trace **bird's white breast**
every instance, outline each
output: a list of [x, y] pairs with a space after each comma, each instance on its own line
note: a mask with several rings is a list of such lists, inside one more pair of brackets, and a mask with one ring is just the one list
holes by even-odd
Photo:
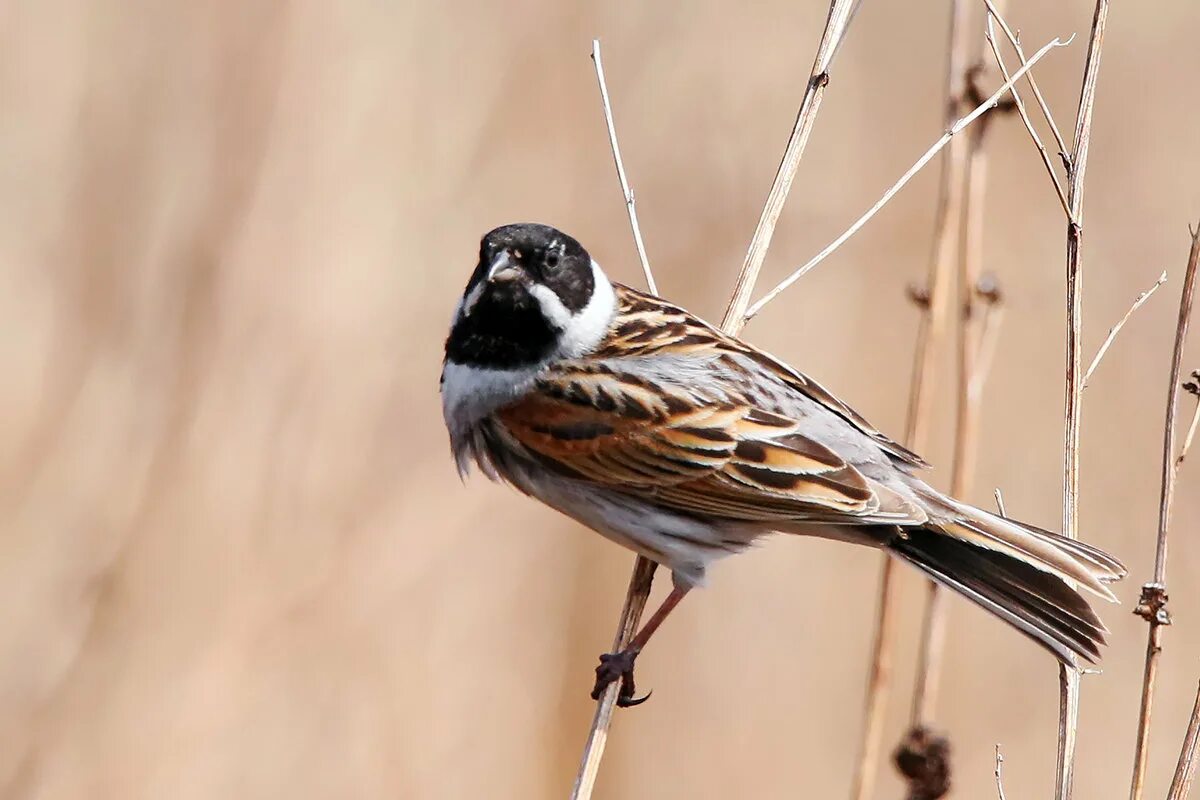
[[545, 367], [541, 364], [517, 369], [496, 369], [460, 364], [448, 360], [443, 366], [441, 390], [444, 418], [452, 438], [460, 436], [487, 415], [518, 398], [528, 391], [539, 372]]

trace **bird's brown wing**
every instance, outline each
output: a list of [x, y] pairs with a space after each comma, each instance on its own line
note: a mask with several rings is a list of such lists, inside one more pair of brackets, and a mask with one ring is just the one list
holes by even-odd
[[554, 472], [644, 497], [661, 506], [688, 513], [757, 522], [920, 523], [925, 512], [886, 487], [871, 480], [829, 448], [803, 435], [798, 422], [752, 405], [697, 396], [695, 388], [664, 388], [606, 363], [579, 361], [562, 363], [544, 373], [526, 396], [496, 414], [511, 441]]
[[923, 458], [879, 431], [857, 412], [814, 380], [766, 353], [720, 331], [686, 311], [659, 298], [619, 284], [614, 284], [618, 301], [618, 313], [613, 328], [602, 349], [594, 355], [599, 358], [637, 356], [674, 352], [695, 354], [705, 350], [724, 350], [750, 359], [798, 393], [820, 404], [845, 420], [899, 462], [913, 468], [926, 468], [930, 466]]

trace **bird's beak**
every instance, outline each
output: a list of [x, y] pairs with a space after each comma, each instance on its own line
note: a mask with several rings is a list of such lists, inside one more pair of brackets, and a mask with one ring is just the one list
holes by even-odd
[[519, 265], [513, 261], [509, 252], [503, 251], [494, 258], [489, 267], [486, 279], [487, 283], [498, 283], [512, 280], [520, 276], [522, 271]]
[[515, 262], [507, 251], [503, 251], [496, 256], [489, 265], [485, 279], [477, 283], [463, 299], [459, 305], [459, 317], [469, 317], [488, 286], [510, 281], [520, 277], [523, 273], [523, 269]]

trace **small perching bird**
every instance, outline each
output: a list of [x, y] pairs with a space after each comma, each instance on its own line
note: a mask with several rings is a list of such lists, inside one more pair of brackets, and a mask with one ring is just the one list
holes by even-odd
[[514, 224], [495, 229], [482, 238], [478, 263], [453, 316], [441, 381], [444, 416], [458, 468], [464, 477], [473, 461], [492, 479], [501, 480], [673, 572], [673, 590], [624, 652], [601, 655], [593, 697], [615, 680], [622, 680], [619, 705], [634, 705], [633, 661], [660, 624], [691, 588], [703, 582], [709, 564], [774, 531], [825, 537], [882, 548], [1008, 622], [1065, 661], [1073, 654], [1095, 662], [1107, 629], [1071, 583], [1115, 602], [1107, 585], [1127, 574], [1120, 562], [1096, 548], [965, 504], [930, 487], [914, 474], [927, 463], [884, 435], [822, 386], [771, 356], [656, 297], [613, 283], [575, 239], [545, 224]]

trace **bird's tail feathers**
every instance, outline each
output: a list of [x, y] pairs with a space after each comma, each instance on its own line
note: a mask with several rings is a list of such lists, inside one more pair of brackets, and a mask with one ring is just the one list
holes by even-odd
[[1116, 603], [1108, 584], [1122, 578], [1127, 572], [1119, 561], [1098, 549], [1039, 528], [1007, 519], [930, 492], [929, 503], [936, 510], [925, 529], [907, 529], [888, 546], [894, 553], [940, 583], [952, 588], [1027, 634], [1065, 661], [1072, 652], [1090, 661], [1096, 661], [1107, 629], [1072, 583]]

